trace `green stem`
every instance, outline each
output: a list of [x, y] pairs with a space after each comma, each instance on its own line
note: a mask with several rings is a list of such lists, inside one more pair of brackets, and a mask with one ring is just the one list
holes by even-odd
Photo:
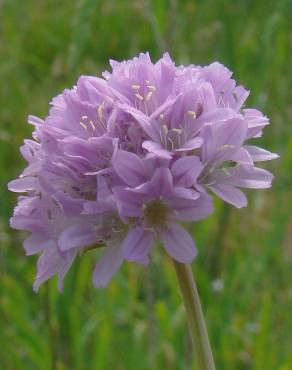
[[173, 262], [177, 277], [180, 287], [185, 307], [189, 326], [197, 362], [199, 370], [215, 370], [215, 366], [209, 340], [206, 326], [198, 293], [192, 270], [189, 264], [183, 264], [173, 260]]

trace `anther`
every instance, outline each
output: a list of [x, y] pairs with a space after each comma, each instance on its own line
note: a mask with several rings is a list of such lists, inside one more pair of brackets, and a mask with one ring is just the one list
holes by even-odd
[[156, 90], [155, 86], [151, 85], [147, 85], [147, 88], [152, 91], [156, 91]]
[[174, 128], [171, 130], [179, 134], [182, 134], [183, 132], [183, 130], [182, 129]]
[[189, 111], [186, 113], [194, 119], [196, 119], [196, 115], [197, 116], [195, 111]]

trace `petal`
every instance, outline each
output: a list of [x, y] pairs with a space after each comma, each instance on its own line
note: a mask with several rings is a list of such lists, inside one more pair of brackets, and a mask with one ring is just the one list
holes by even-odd
[[36, 190], [38, 186], [38, 179], [35, 177], [23, 177], [9, 182], [8, 187], [9, 190], [15, 192], [25, 192], [33, 190]]
[[54, 274], [58, 272], [59, 269], [62, 262], [62, 257], [61, 255], [56, 248], [51, 248], [47, 249], [42, 253], [38, 259], [37, 264], [37, 273], [33, 287], [33, 289], [36, 293], [39, 289], [39, 286], [44, 282], [54, 275]]
[[253, 161], [257, 162], [258, 161], [264, 161], [271, 160], [279, 158], [279, 155], [276, 154], [268, 151], [259, 147], [250, 145], [245, 145], [244, 147], [252, 157]]
[[273, 175], [270, 172], [263, 169], [251, 166], [244, 165], [240, 165], [240, 166], [228, 169], [229, 174], [230, 172], [230, 177], [226, 179], [226, 183], [227, 182], [236, 186], [248, 188], [267, 188], [271, 187], [271, 183], [273, 179]]
[[231, 150], [227, 155], [229, 160], [242, 164], [253, 165], [253, 161], [251, 156], [247, 150], [243, 147], [242, 147], [235, 151], [235, 152]]
[[236, 114], [236, 113], [233, 109], [229, 108], [217, 108], [217, 109], [207, 112], [203, 112], [199, 117], [195, 119], [191, 126], [189, 124], [188, 126], [188, 130], [191, 137], [192, 137], [201, 130], [204, 126], [215, 123], [216, 122], [226, 120], [232, 118], [237, 115]]
[[168, 96], [164, 103], [159, 106], [150, 116], [151, 119], [156, 119], [168, 108], [173, 105], [182, 94], [183, 93], [181, 93], [173, 97]]
[[131, 186], [137, 186], [146, 181], [146, 171], [145, 166], [143, 160], [133, 153], [121, 150], [117, 150], [114, 155], [112, 161], [113, 166], [118, 176], [127, 184]]
[[168, 199], [167, 202], [171, 207], [174, 211], [170, 218], [174, 220], [183, 221], [197, 221], [205, 218], [209, 216], [213, 212], [213, 208], [212, 199], [209, 195], [205, 194], [201, 194], [199, 198], [195, 200], [175, 198], [170, 201]]
[[227, 184], [219, 184], [221, 183], [214, 185], [210, 186], [210, 187], [215, 194], [228, 203], [232, 204], [233, 205], [238, 208], [246, 207], [247, 205], [247, 199], [243, 192], [231, 185]]
[[98, 242], [98, 237], [94, 231], [94, 226], [89, 222], [87, 223], [82, 223], [71, 226], [62, 232], [59, 238], [58, 244], [61, 251], [65, 251], [73, 248], [89, 246], [94, 244]]
[[76, 256], [77, 252], [75, 251], [71, 252], [64, 255], [64, 260], [63, 260], [59, 270], [58, 273], [58, 289], [61, 293], [63, 290], [63, 280], [65, 276], [70, 268]]
[[27, 255], [32, 255], [37, 253], [45, 249], [50, 248], [54, 248], [56, 244], [54, 240], [50, 239], [46, 236], [43, 234], [39, 234], [33, 233], [27, 238], [25, 240], [23, 244], [26, 254]]
[[120, 104], [119, 107], [126, 112], [132, 115], [137, 121], [141, 126], [144, 131], [149, 135], [151, 139], [155, 141], [159, 141], [159, 132], [153, 123], [150, 117], [149, 117], [142, 112], [126, 104]]
[[197, 137], [192, 139], [191, 139], [184, 143], [182, 147], [174, 150], [174, 152], [176, 152], [189, 151], [197, 149], [201, 147], [203, 143], [203, 139], [201, 137]]
[[167, 150], [163, 148], [161, 144], [153, 141], [147, 141], [147, 140], [143, 142], [142, 147], [147, 150], [147, 151], [156, 155], [161, 158], [170, 159], [172, 158], [172, 153]]
[[174, 180], [176, 184], [186, 187], [190, 187], [193, 185], [201, 171], [202, 171], [203, 167], [198, 157], [194, 156], [184, 156], [186, 157], [182, 157], [175, 161], [171, 169], [172, 175], [174, 176]]
[[204, 82], [200, 87], [198, 90], [198, 93], [202, 102], [203, 106], [205, 111], [213, 111], [217, 108], [217, 104], [215, 95], [214, 90], [210, 82]]
[[119, 187], [113, 188], [114, 195], [116, 199], [119, 212], [122, 217], [137, 217], [141, 216], [142, 212], [142, 208], [148, 196], [143, 193], [137, 192]]
[[156, 169], [152, 178], [149, 184], [148, 193], [154, 198], [160, 196], [168, 196], [173, 190], [173, 179], [170, 170], [167, 168], [160, 168]]
[[144, 260], [147, 256], [153, 243], [154, 239], [154, 231], [146, 229], [142, 227], [137, 227], [131, 230], [130, 230], [126, 237], [123, 241], [121, 246], [123, 253], [124, 258], [130, 261], [135, 261]]
[[179, 225], [175, 223], [170, 223], [168, 228], [160, 229], [159, 234], [163, 243], [164, 247], [171, 257], [172, 257], [179, 262], [184, 263], [189, 263], [197, 256], [197, 251], [193, 240], [189, 233], [185, 229]]
[[95, 287], [105, 287], [114, 274], [115, 274], [120, 267], [123, 261], [123, 257], [122, 250], [119, 246], [116, 245], [106, 246], [102, 255], [99, 260], [96, 264], [93, 274], [93, 283]]

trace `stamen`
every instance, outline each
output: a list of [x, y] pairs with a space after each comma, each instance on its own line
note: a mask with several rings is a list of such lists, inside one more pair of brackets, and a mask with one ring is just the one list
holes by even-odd
[[172, 131], [178, 133], [179, 135], [183, 133], [183, 130], [182, 129], [174, 128], [173, 127]]
[[227, 176], [231, 176], [230, 172], [228, 172], [227, 168], [223, 167], [222, 170]]
[[131, 86], [133, 90], [139, 90], [140, 88], [140, 86], [135, 84], [134, 84]]
[[80, 120], [79, 124], [86, 130], [87, 130], [87, 126], [82, 122]]
[[147, 88], [152, 91], [156, 91], [156, 90], [155, 86], [151, 85], [147, 85]]
[[90, 120], [89, 123], [94, 131], [95, 129], [96, 131], [96, 127], [94, 125], [92, 120]]
[[86, 115], [84, 115], [80, 118], [83, 120], [88, 119], [88, 116]]
[[135, 94], [135, 95], [139, 100], [143, 101], [144, 100], [143, 96], [138, 93]]
[[145, 98], [146, 101], [150, 100], [153, 93], [153, 91], [149, 91], [151, 92], [148, 92]]
[[168, 138], [169, 143], [170, 141], [171, 147], [172, 152], [174, 149], [174, 143], [172, 139], [170, 138]]
[[167, 134], [168, 133], [168, 129], [167, 125], [164, 124], [162, 127], [164, 133]]
[[98, 106], [97, 113], [98, 111], [98, 116], [101, 122], [103, 118], [103, 116], [104, 102], [103, 102]]

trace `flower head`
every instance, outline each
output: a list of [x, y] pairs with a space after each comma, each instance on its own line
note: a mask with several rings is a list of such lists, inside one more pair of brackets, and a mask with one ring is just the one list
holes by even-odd
[[11, 221], [11, 227], [31, 232], [23, 244], [27, 255], [40, 253], [34, 289], [55, 274], [59, 275], [59, 288], [62, 289], [63, 278], [78, 254], [92, 248], [99, 248], [102, 252], [94, 270], [94, 286], [105, 286], [124, 260], [147, 264], [156, 240], [160, 240], [166, 251], [171, 257], [182, 263], [190, 263], [196, 255], [194, 240], [181, 224], [206, 218], [213, 210], [211, 194], [215, 193], [225, 201], [237, 207], [247, 206], [246, 197], [239, 188], [266, 188], [271, 185], [272, 175], [267, 171], [254, 166], [255, 162], [273, 159], [278, 156], [245, 142], [250, 139], [261, 136], [263, 127], [269, 123], [259, 110], [242, 108], [249, 92], [236, 84], [227, 68], [216, 62], [206, 67], [194, 66], [176, 66], [167, 53], [158, 62], [152, 63], [149, 54], [141, 54], [132, 60], [121, 62], [111, 61], [112, 72], [104, 72], [102, 78], [86, 76], [80, 77], [76, 86], [53, 99], [49, 115], [43, 120], [30, 116], [29, 121], [35, 128], [32, 140], [26, 140], [20, 152], [29, 164], [19, 178], [9, 183], [9, 190], [26, 194], [20, 196]]

